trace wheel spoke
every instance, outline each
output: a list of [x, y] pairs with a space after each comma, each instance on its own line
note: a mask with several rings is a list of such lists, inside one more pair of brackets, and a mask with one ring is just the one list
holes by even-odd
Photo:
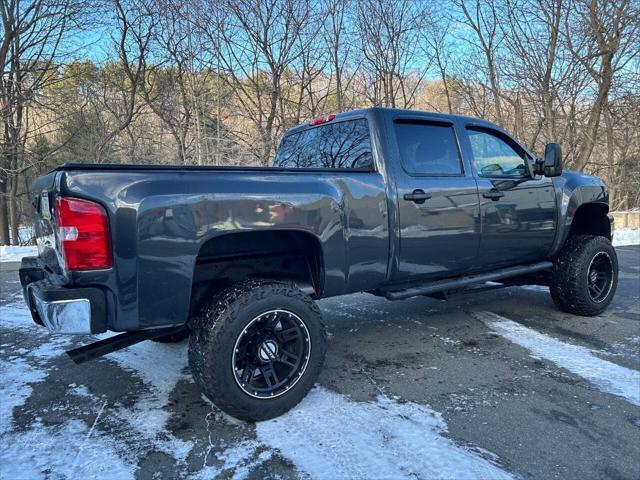
[[300, 334], [298, 327], [293, 327], [285, 330], [277, 331], [274, 332], [277, 338], [280, 343], [286, 343], [296, 339]]
[[250, 383], [253, 378], [254, 374], [254, 368], [247, 364], [244, 368], [243, 373], [242, 371], [241, 381], [246, 384]]
[[264, 329], [270, 331], [274, 331], [275, 328], [278, 322], [278, 314], [277, 312], [273, 312], [271, 316], [268, 318], [264, 324]]
[[276, 360], [291, 367], [295, 367], [299, 359], [299, 357], [283, 349], [281, 352], [281, 356]]
[[274, 368], [272, 363], [268, 363], [270, 364], [258, 367], [264, 379], [267, 384], [268, 388], [273, 388], [279, 381], [277, 374]]
[[600, 296], [604, 289], [604, 286], [598, 286], [597, 284], [593, 284], [591, 289], [594, 293], [594, 295], [596, 298]]

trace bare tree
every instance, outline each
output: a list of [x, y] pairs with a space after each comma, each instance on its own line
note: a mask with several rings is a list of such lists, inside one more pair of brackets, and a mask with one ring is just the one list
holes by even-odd
[[183, 10], [191, 6], [187, 4], [157, 0], [152, 3], [157, 20], [152, 39], [156, 62], [147, 65], [147, 70], [141, 90], [147, 104], [168, 128], [176, 143], [176, 158], [181, 163], [188, 163], [189, 154], [189, 132], [192, 126], [192, 119], [194, 115], [193, 94], [194, 83], [188, 37], [190, 32], [186, 26], [187, 19]]
[[580, 62], [591, 78], [595, 87], [595, 97], [591, 105], [586, 124], [583, 128], [581, 145], [574, 160], [574, 167], [581, 170], [587, 165], [594, 148], [602, 115], [608, 104], [608, 97], [616, 75], [621, 70], [640, 54], [640, 46], [638, 36], [640, 32], [640, 24], [637, 19], [640, 14], [640, 6], [631, 0], [622, 0], [615, 2], [604, 0], [576, 0], [573, 5], [575, 14], [565, 24], [565, 31], [567, 46], [575, 58]]
[[105, 161], [105, 152], [115, 138], [129, 127], [134, 119], [141, 112], [140, 91], [145, 81], [148, 52], [156, 22], [151, 5], [143, 1], [133, 1], [126, 3], [121, 0], [114, 0], [114, 6], [116, 11], [117, 29], [112, 37], [118, 62], [112, 65], [115, 70], [114, 75], [103, 75], [102, 106], [107, 114], [108, 122], [105, 127], [106, 134], [96, 148], [94, 160], [99, 163]]
[[358, 36], [360, 40], [360, 49], [364, 58], [363, 65], [366, 78], [366, 95], [374, 105], [407, 108], [414, 104], [416, 91], [430, 63], [422, 61], [418, 55], [419, 33], [420, 23], [424, 13], [422, 2], [414, 2], [410, 0], [360, 0], [357, 4], [357, 16]]
[[502, 103], [502, 91], [500, 83], [498, 53], [502, 39], [500, 33], [498, 8], [495, 0], [475, 0], [471, 1], [461, 0], [452, 0], [453, 5], [457, 7], [462, 16], [460, 22], [470, 28], [474, 34], [474, 38], [469, 40], [472, 46], [478, 49], [484, 60], [484, 65], [477, 65], [479, 71], [486, 73], [487, 85], [491, 92], [496, 121], [500, 124], [504, 124], [504, 119]]
[[[222, 0], [213, 3], [205, 20], [201, 24], [211, 46], [219, 47], [215, 53], [216, 60], [223, 66], [224, 79], [232, 90], [244, 117], [249, 120], [257, 132], [260, 140], [259, 145], [249, 141], [257, 147], [256, 156], [262, 164], [267, 165], [275, 149], [276, 138], [284, 126], [284, 120], [278, 115], [282, 110], [284, 80], [288, 69], [294, 68], [306, 47], [305, 42], [300, 42], [300, 37], [305, 31], [312, 16], [311, 0]], [[248, 142], [243, 132], [238, 132], [240, 139]]]
[[[563, 93], [562, 89], [568, 82], [577, 83], [580, 72], [575, 70], [576, 65], [561, 47], [562, 26], [568, 14], [567, 2], [563, 0], [506, 0], [503, 10], [502, 21], [499, 25], [502, 31], [506, 53], [505, 70], [514, 91], [532, 110], [535, 123], [531, 129], [527, 129], [527, 143], [534, 149], [542, 132], [544, 142], [560, 140], [557, 122], [559, 110], [558, 106]], [[525, 133], [523, 122], [524, 112], [520, 111], [516, 116], [516, 120], [521, 122], [516, 131]]]
[[[444, 15], [439, 15], [434, 11], [429, 11], [429, 14], [425, 16], [423, 25], [421, 31], [425, 46], [424, 50], [424, 54], [432, 57], [439, 76], [442, 83], [442, 87], [446, 100], [448, 113], [454, 113], [451, 87], [452, 85], [450, 74], [451, 48], [450, 44], [451, 34], [451, 19]], [[437, 5], [433, 10], [440, 8]]]
[[345, 94], [351, 79], [344, 77], [349, 64], [353, 73], [360, 65], [350, 65], [349, 61], [356, 63], [352, 57], [353, 45], [353, 40], [348, 29], [348, 21], [354, 4], [353, 0], [325, 0], [322, 7], [325, 18], [322, 32], [325, 45], [330, 58], [329, 62], [331, 69], [332, 80], [335, 85], [334, 89], [335, 95], [335, 106], [337, 111], [343, 111], [349, 105], [345, 100]]
[[16, 197], [19, 175], [33, 166], [33, 159], [25, 153], [26, 140], [29, 136], [28, 109], [38, 102], [38, 94], [51, 82], [56, 80], [54, 74], [56, 63], [66, 52], [62, 45], [66, 36], [78, 26], [76, 22], [84, 10], [85, 4], [76, 0], [35, 0], [28, 2], [13, 0], [2, 0], [1, 10], [4, 33], [0, 49], [0, 64], [2, 68], [0, 79], [0, 107], [2, 119], [3, 137], [0, 155], [0, 244], [9, 244], [9, 229], [13, 243], [18, 243], [18, 226]]

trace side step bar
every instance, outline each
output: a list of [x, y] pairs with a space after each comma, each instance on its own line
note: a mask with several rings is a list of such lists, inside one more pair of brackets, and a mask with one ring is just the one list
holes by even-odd
[[181, 326], [131, 332], [127, 332], [86, 345], [66, 352], [74, 363], [80, 364], [146, 340], [183, 332], [189, 327]]
[[470, 285], [512, 277], [549, 269], [554, 265], [549, 260], [537, 263], [528, 265], [505, 268], [491, 272], [472, 275], [458, 278], [448, 279], [408, 286], [404, 288], [395, 287], [387, 290], [381, 289], [379, 292], [385, 297], [390, 300], [398, 300], [461, 288]]

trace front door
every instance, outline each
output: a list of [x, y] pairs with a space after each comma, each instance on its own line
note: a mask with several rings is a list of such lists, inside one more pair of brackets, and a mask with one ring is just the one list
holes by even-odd
[[480, 241], [479, 222], [479, 204], [476, 181], [471, 172], [464, 168], [458, 141], [453, 124], [445, 121], [410, 118], [405, 119], [399, 118], [394, 121], [393, 126], [399, 157], [395, 163], [397, 167], [396, 176], [400, 233], [398, 263], [394, 277], [396, 281], [415, 279], [439, 279], [460, 274], [470, 269], [476, 261]]
[[467, 126], [465, 140], [467, 152], [471, 158], [478, 181], [482, 232], [478, 268], [484, 270], [536, 261], [544, 259], [552, 247], [556, 230], [556, 216], [555, 195], [551, 178], [533, 175], [531, 169], [531, 159], [525, 150], [503, 132], [489, 128]]

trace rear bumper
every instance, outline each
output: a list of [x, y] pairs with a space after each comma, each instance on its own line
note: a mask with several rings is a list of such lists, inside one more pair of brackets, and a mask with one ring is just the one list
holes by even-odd
[[106, 305], [104, 293], [99, 288], [68, 288], [57, 285], [47, 278], [36, 257], [28, 257], [23, 259], [20, 271], [20, 278], [23, 289], [24, 297], [35, 323], [47, 327], [52, 333], [71, 334], [83, 334], [100, 333], [106, 331]]

